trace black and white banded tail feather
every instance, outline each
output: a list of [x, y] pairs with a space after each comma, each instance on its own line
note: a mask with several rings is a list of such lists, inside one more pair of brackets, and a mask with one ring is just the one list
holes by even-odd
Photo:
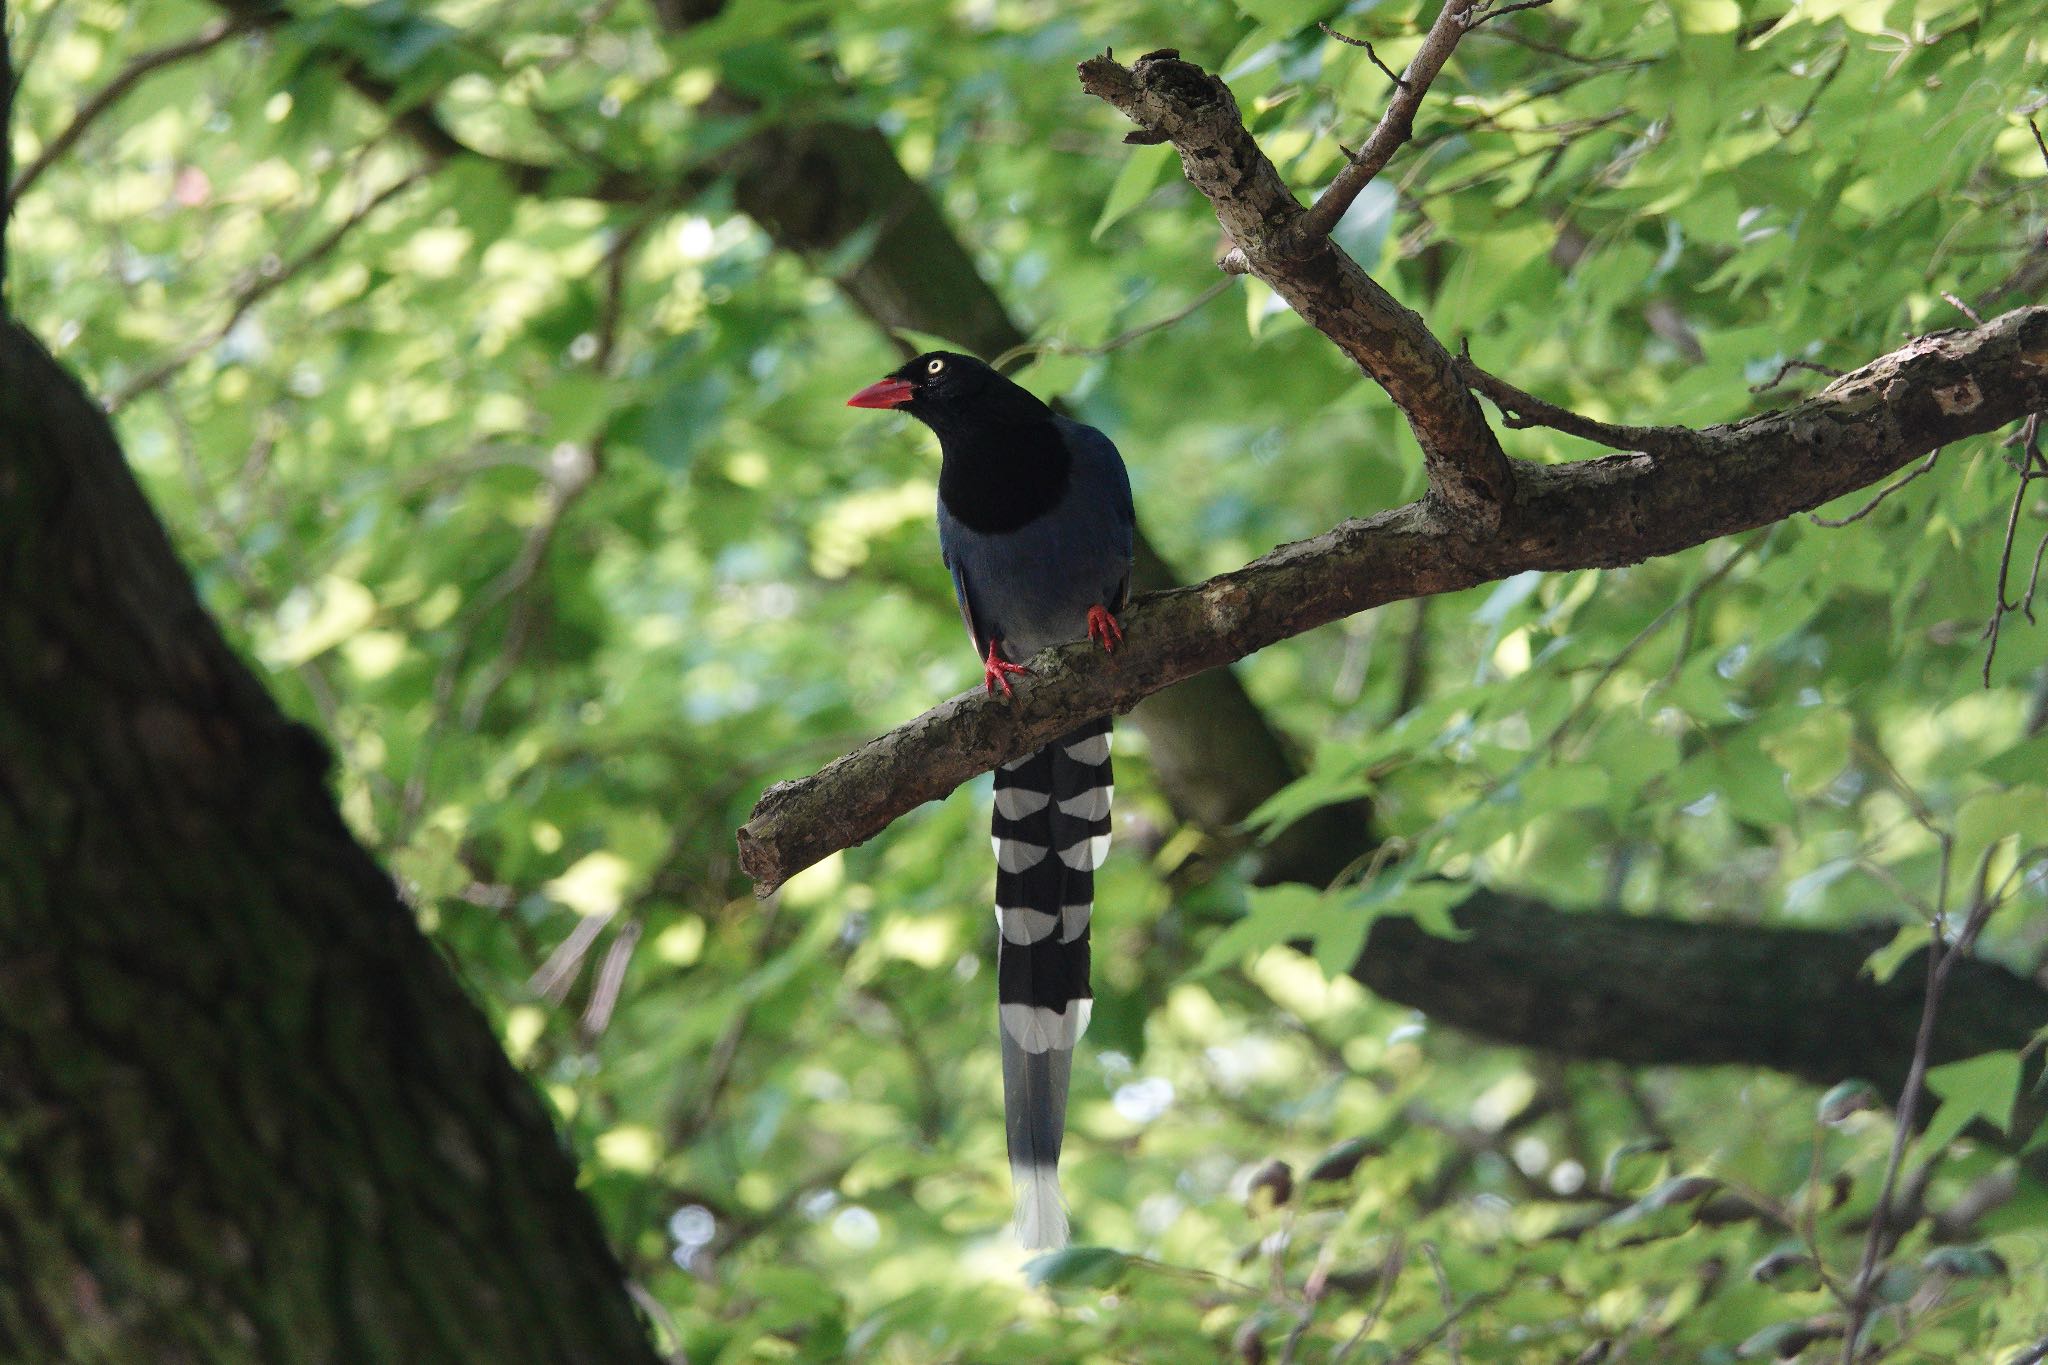
[[1026, 1249], [1058, 1248], [1068, 1241], [1067, 1213], [1057, 1180], [1074, 1047], [1087, 1027], [1091, 1007], [1089, 934], [1095, 871], [1108, 851], [1113, 787], [1110, 717], [1089, 722], [1035, 753], [998, 768], [994, 775], [993, 843], [997, 862], [998, 990], [1008, 1152], [1016, 1198], [1015, 1234]]

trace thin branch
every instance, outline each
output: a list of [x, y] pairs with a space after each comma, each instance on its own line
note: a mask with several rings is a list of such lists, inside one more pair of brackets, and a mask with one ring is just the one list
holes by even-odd
[[[1765, 541], [1766, 534], [1759, 532], [1741, 545], [1643, 628], [1604, 664], [1591, 684], [1567, 713], [1530, 752], [1529, 759], [1515, 769], [1509, 780], [1558, 750], [1564, 738], [1592, 706], [1605, 686], [1627, 661], [1645, 644], [1659, 634], [1672, 619], [1693, 609], [1708, 592], [1722, 581]], [[1680, 650], [1674, 668], [1683, 660], [1685, 651]]]
[[1553, 0], [1516, 0], [1516, 2], [1503, 5], [1494, 4], [1474, 14], [1467, 23], [1468, 29], [1475, 29], [1492, 20], [1516, 12], [1548, 6]]
[[1633, 563], [1782, 519], [1889, 476], [1917, 452], [1995, 429], [2048, 403], [2048, 306], [2009, 312], [1978, 330], [1931, 334], [1873, 362], [1791, 409], [1696, 431], [1654, 450], [1554, 466], [1519, 466], [1516, 532], [1506, 537], [1442, 518], [1428, 500], [1346, 523], [1193, 588], [1145, 595], [1128, 612], [1126, 645], [1108, 663], [1085, 645], [1068, 646], [1035, 659], [1036, 677], [1010, 700], [964, 693], [802, 780], [776, 784], [765, 793], [738, 837], [742, 866], [763, 894], [824, 856], [870, 838], [900, 815], [1008, 759], [1035, 750], [1086, 718], [1117, 712], [1173, 683], [1320, 625], [1387, 602], [1460, 589], [1517, 573]]
[[[1315, 210], [1305, 210], [1248, 131], [1229, 86], [1197, 65], [1155, 53], [1127, 67], [1104, 55], [1079, 64], [1083, 89], [1111, 104], [1145, 132], [1162, 136], [1178, 150], [1185, 175], [1210, 202], [1233, 246], [1222, 261], [1225, 270], [1255, 273], [1389, 394], [1409, 424], [1423, 453], [1433, 505], [1442, 516], [1498, 530], [1516, 496], [1512, 469], [1476, 398], [1459, 379], [1455, 358], [1416, 316], [1310, 223]], [[1434, 31], [1407, 75], [1411, 83], [1440, 65], [1451, 39]], [[1469, 0], [1451, 0], [1447, 15], [1469, 11]], [[1397, 104], [1419, 96], [1419, 86], [1398, 93]], [[1440, 18], [1445, 34], [1464, 30]]]
[[[540, 468], [546, 481], [541, 515], [528, 530], [513, 561], [467, 608], [458, 626], [455, 641], [435, 675], [433, 715], [416, 749], [412, 771], [405, 785], [390, 844], [406, 841], [424, 809], [432, 757], [451, 723], [472, 731], [493, 699], [511, 677], [540, 622], [540, 594], [536, 591], [571, 510], [605, 468], [606, 433], [601, 430], [587, 446], [558, 445]], [[611, 367], [624, 314], [629, 264], [651, 220], [644, 216], [618, 231], [604, 257], [604, 290], [591, 351], [592, 368], [602, 377]], [[481, 670], [457, 710], [454, 701], [461, 674], [491, 613], [510, 602], [502, 647]]]
[[[1845, 373], [1841, 369], [1808, 360], [1795, 358], [1784, 361], [1769, 380], [1750, 386], [1749, 393], [1760, 394], [1776, 389], [1793, 370], [1797, 369], [1810, 371], [1838, 379]], [[1982, 322], [1973, 316], [1973, 321]]]
[[1782, 138], [1788, 138], [1809, 120], [1820, 100], [1845, 67], [1850, 45], [1843, 42], [1834, 49], [1834, 60], [1827, 71], [1818, 78], [1805, 103], [1789, 124], [1779, 128], [1774, 119], [1770, 121], [1774, 131]]
[[[1375, 1300], [1356, 1330], [1330, 1357], [1334, 1365], [1347, 1357], [1366, 1338], [1381, 1319], [1396, 1282], [1406, 1265], [1405, 1243], [1401, 1234], [1397, 1231], [1391, 1238], [1387, 1251], [1378, 1266], [1378, 1285]], [[1290, 1351], [1294, 1344], [1294, 1337], [1289, 1338]]]
[[1842, 518], [1828, 518], [1809, 512], [1809, 520], [1822, 527], [1840, 528], [1861, 520], [1868, 516], [1889, 497], [1933, 469], [1942, 450], [1938, 447], [1927, 455], [1924, 461], [1900, 478], [1885, 486], [1858, 510]]
[[2037, 411], [2028, 415], [2019, 437], [2021, 452], [2018, 484], [2015, 491], [2001, 552], [1993, 614], [1985, 626], [1984, 637], [1989, 641], [1982, 671], [1983, 686], [1991, 687], [1991, 673], [2005, 616], [2016, 611], [2023, 612], [2030, 624], [2035, 621], [2032, 606], [2039, 580], [2044, 551], [2048, 551], [2048, 534], [2037, 548], [2026, 591], [2018, 602], [2008, 602], [2006, 591], [2020, 518], [2032, 484], [2037, 479], [2048, 480], [2048, 457], [2043, 454], [2040, 439], [2043, 414]]
[[1930, 922], [1927, 977], [1921, 1016], [1908, 1073], [1895, 1112], [1895, 1128], [1881, 1187], [1872, 1215], [1857, 1273], [1850, 1286], [1842, 1365], [1855, 1365], [1870, 1310], [1879, 1266], [1886, 1250], [1885, 1240], [1897, 1221], [1894, 1199], [1898, 1173], [1914, 1129], [1920, 1096], [1933, 1048], [1936, 1023], [1946, 985], [1958, 962], [1968, 958], [1992, 913], [2003, 903], [2013, 880], [2008, 876], [1995, 894], [1987, 886], [1990, 861], [2001, 842], [1995, 841], [1984, 849], [1972, 879], [1973, 897], [1962, 927], [1952, 944], [1947, 942], [1948, 919], [1946, 909], [1954, 837], [1949, 831], [1936, 829], [1940, 844], [1936, 914]]
[[[476, 147], [454, 134], [431, 105], [432, 92], [410, 92], [376, 74], [360, 56], [337, 45], [315, 45], [312, 56], [333, 66], [346, 82], [374, 104], [391, 112], [396, 129], [411, 139], [434, 164], [469, 157], [496, 167], [519, 193], [543, 197], [578, 198], [623, 205], [676, 204], [709, 188], [718, 179], [715, 169], [688, 166], [679, 171], [647, 172], [588, 160], [584, 152], [575, 163], [554, 164], [528, 161]], [[212, 0], [217, 7], [242, 20], [266, 28], [280, 28], [298, 18], [298, 11], [276, 0]]]
[[98, 91], [81, 103], [69, 124], [45, 145], [12, 182], [6, 196], [5, 211], [9, 212], [39, 177], [70, 150], [100, 117], [130, 92], [145, 77], [168, 66], [204, 54], [251, 26], [247, 17], [231, 16], [220, 19], [188, 38], [139, 54]]
[[1363, 49], [1371, 62], [1397, 87], [1405, 89], [1409, 83], [1386, 65], [1378, 56], [1371, 42], [1367, 40], [1348, 36], [1338, 31], [1325, 21], [1317, 20], [1317, 27], [1329, 37], [1343, 44]]
[[1459, 1339], [1453, 1327], [1458, 1315], [1453, 1291], [1440, 1254], [1434, 1242], [1425, 1240], [1421, 1245], [1425, 1256], [1429, 1262], [1439, 1291], [1440, 1304], [1446, 1314], [1445, 1351], [1450, 1365], [1462, 1365]]
[[1474, 0], [1447, 0], [1416, 54], [1396, 83], [1396, 93], [1366, 142], [1319, 197], [1299, 225], [1304, 238], [1324, 238], [1334, 229], [1361, 191], [1382, 171], [1401, 146], [1412, 137], [1415, 117], [1428, 90], [1464, 34], [1487, 16], [1475, 10]]
[[587, 1040], [601, 1036], [608, 1026], [622, 991], [626, 970], [644, 929], [638, 920], [629, 920], [614, 937], [597, 971], [589, 1000], [579, 1022], [580, 1031]]
[[1184, 306], [1165, 316], [1132, 328], [1103, 342], [1090, 345], [1077, 345], [1055, 338], [1042, 341], [1021, 343], [1006, 350], [990, 362], [992, 368], [1007, 373], [1012, 365], [1026, 358], [1042, 354], [1091, 357], [1109, 354], [1149, 335], [1176, 325], [1191, 316], [1230, 288], [1234, 281], [1226, 275]]
[[1973, 325], [1981, 325], [1983, 320], [1976, 310], [1953, 293], [1948, 291], [1941, 291], [1940, 296], [1970, 320]]
[[416, 168], [367, 198], [343, 220], [298, 256], [269, 270], [256, 272], [235, 294], [227, 317], [213, 328], [192, 339], [159, 364], [113, 392], [104, 402], [108, 412], [117, 413], [140, 395], [162, 386], [200, 355], [220, 342], [258, 303], [331, 254], [349, 234], [385, 203], [425, 179], [426, 168]]
[[1580, 415], [1534, 396], [1478, 366], [1471, 356], [1468, 343], [1462, 343], [1458, 364], [1459, 374], [1471, 389], [1492, 401], [1501, 411], [1503, 423], [1511, 429], [1542, 427], [1558, 430], [1617, 450], [1676, 454], [1692, 447], [1698, 434], [1683, 427], [1634, 426], [1608, 423]]
[[1392, 1358], [1389, 1365], [1413, 1365], [1436, 1342], [1454, 1333], [1458, 1323], [1474, 1311], [1492, 1304], [1506, 1297], [1516, 1285], [1521, 1276], [1516, 1272], [1500, 1287], [1469, 1297], [1446, 1314], [1437, 1325], [1417, 1341]]

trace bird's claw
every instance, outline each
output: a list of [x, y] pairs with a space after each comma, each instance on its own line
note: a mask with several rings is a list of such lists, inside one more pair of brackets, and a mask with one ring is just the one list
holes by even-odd
[[1032, 670], [1025, 666], [1009, 662], [1001, 658], [997, 651], [999, 642], [992, 641], [984, 665], [984, 685], [987, 692], [992, 695], [999, 686], [1005, 697], [1011, 696], [1013, 691], [1007, 675], [1012, 674], [1031, 675]]
[[1087, 633], [1090, 640], [1097, 643], [1107, 652], [1112, 652], [1123, 642], [1124, 634], [1116, 618], [1103, 606], [1098, 604], [1090, 607], [1087, 620]]

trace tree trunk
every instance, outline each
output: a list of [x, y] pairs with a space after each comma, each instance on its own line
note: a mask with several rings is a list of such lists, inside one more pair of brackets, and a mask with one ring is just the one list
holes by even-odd
[[287, 719], [223, 642], [126, 467], [102, 413], [32, 337], [0, 321], [0, 1360], [47, 1362], [650, 1362], [657, 1359], [548, 1116], [379, 868], [345, 829], [325, 785], [328, 754], [313, 733]]

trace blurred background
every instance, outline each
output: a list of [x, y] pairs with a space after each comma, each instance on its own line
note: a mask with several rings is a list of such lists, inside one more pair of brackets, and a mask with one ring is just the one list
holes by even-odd
[[[1377, 611], [1264, 651], [1237, 672], [1280, 757], [1217, 807], [1148, 758], [1168, 729], [1120, 728], [1117, 845], [1098, 882], [1095, 1021], [1077, 1062], [1065, 1173], [1082, 1249], [1019, 1271], [999, 1116], [985, 779], [755, 900], [731, 841], [756, 797], [977, 681], [931, 528], [937, 450], [912, 422], [846, 411], [843, 397], [929, 344], [1016, 354], [1017, 378], [1119, 441], [1149, 544], [1187, 582], [1422, 492], [1420, 455], [1389, 400], [1255, 281], [1217, 275], [1217, 224], [1164, 149], [1124, 146], [1124, 121], [1077, 89], [1078, 59], [1170, 45], [1224, 77], [1288, 182], [1309, 194], [1379, 117], [1388, 78], [1314, 22], [1369, 40], [1397, 70], [1436, 11], [1407, 4], [448, 0], [284, 8], [259, 0], [31, 0], [14, 5], [14, 308], [102, 400], [211, 608], [289, 710], [332, 740], [343, 807], [558, 1115], [665, 1342], [694, 1360], [1052, 1360], [1769, 1358], [1832, 1303], [1808, 1255], [1852, 1270], [1892, 1130], [1882, 1108], [1816, 1110], [1822, 1087], [1761, 1070], [1644, 1068], [1481, 1041], [1372, 994], [1347, 973], [1377, 915], [1454, 935], [1449, 905], [1475, 885], [1601, 916], [1874, 931], [1875, 971], [1893, 971], [1979, 864], [2008, 895], [1984, 954], [2046, 984], [2043, 635], [2018, 613], [1985, 663], [2009, 514], [2016, 603], [2048, 506], [2022, 497], [2002, 436], [1971, 440], [1850, 526], [1801, 518], [1631, 569], [1536, 576]], [[1561, 0], [1471, 33], [1428, 98], [1413, 142], [1344, 220], [1339, 240], [1443, 338], [1525, 389], [1615, 421], [1708, 424], [1783, 404], [1868, 360], [1917, 333], [2040, 300], [2048, 194], [2025, 112], [2043, 107], [2043, 35], [2029, 7], [1943, 0]], [[2048, 1333], [2044, 1187], [2000, 1144], [1956, 1136], [1972, 1118], [2003, 1127], [2037, 1051], [1945, 1078], [1950, 1128], [1914, 1150], [1922, 1224], [1884, 1291], [1896, 1359], [1952, 1359]], [[1318, 883], [1258, 886], [1270, 837], [1333, 802], [1355, 823], [1310, 841]], [[1554, 431], [1503, 432], [1510, 454], [1540, 462], [1595, 453]]]

